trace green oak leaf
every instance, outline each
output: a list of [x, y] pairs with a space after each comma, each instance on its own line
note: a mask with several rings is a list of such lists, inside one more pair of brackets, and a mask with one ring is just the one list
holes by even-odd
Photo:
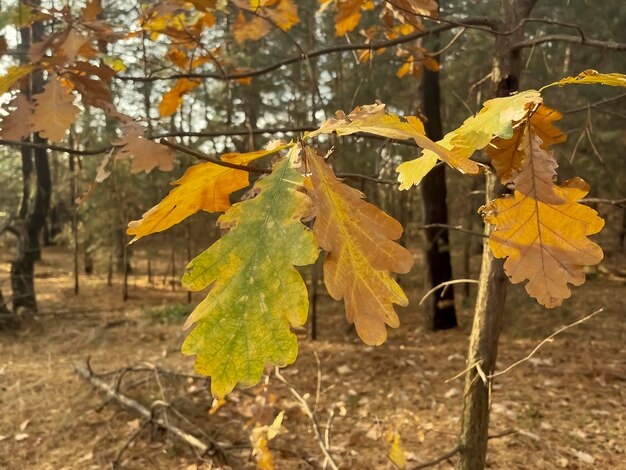
[[[317, 258], [319, 251], [315, 236], [300, 220], [310, 212], [311, 200], [301, 190], [304, 177], [290, 166], [288, 157], [275, 165], [272, 173], [254, 184], [258, 195], [254, 198], [234, 205], [218, 219], [218, 225], [231, 231], [190, 262], [182, 284], [190, 290], [201, 290], [212, 285], [210, 292], [191, 314], [184, 327], [196, 324], [182, 346], [182, 353], [189, 355], [196, 354], [195, 368], [197, 372], [211, 377], [211, 389], [215, 396], [222, 397], [233, 389], [237, 383], [247, 386], [255, 385], [261, 379], [264, 367], [267, 363], [283, 366], [294, 362], [297, 356], [297, 338], [289, 327], [304, 325], [308, 312], [308, 300], [306, 286], [295, 266], [311, 265]], [[295, 155], [299, 148], [295, 147], [289, 155]]]

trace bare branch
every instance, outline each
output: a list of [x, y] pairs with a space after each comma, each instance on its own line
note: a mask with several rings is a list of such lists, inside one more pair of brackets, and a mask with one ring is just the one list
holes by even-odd
[[[147, 82], [162, 80], [170, 80], [182, 78], [191, 78], [225, 80], [235, 80], [263, 75], [279, 69], [287, 65], [320, 56], [351, 51], [388, 48], [455, 28], [469, 28], [475, 25], [485, 25], [486, 18], [468, 18], [460, 21], [446, 20], [438, 20], [445, 23], [425, 31], [419, 31], [412, 34], [381, 42], [365, 44], [341, 44], [306, 52], [278, 61], [273, 64], [259, 69], [242, 72], [224, 74], [212, 72], [171, 74], [166, 76], [148, 76], [144, 77], [134, 76], [117, 76], [113, 78], [124, 81]], [[489, 29], [479, 28], [487, 32], [493, 32]]]
[[333, 470], [338, 470], [339, 467], [333, 458], [322, 434], [315, 412], [312, 411], [307, 401], [281, 374], [277, 366], [275, 369], [275, 375], [278, 380], [287, 386], [290, 392], [300, 404], [302, 409], [309, 419], [312, 425], [312, 428], [321, 450], [325, 457], [325, 459]]
[[174, 436], [189, 445], [203, 455], [209, 451], [211, 447], [185, 431], [174, 425], [165, 423], [163, 419], [159, 417], [155, 417], [153, 412], [135, 400], [117, 391], [111, 386], [95, 376], [84, 366], [80, 365], [76, 365], [75, 370], [79, 375], [89, 382], [96, 388], [105, 394], [109, 400], [114, 400], [124, 407], [133, 411], [138, 414], [146, 420], [151, 421], [168, 430]]
[[587, 46], [611, 50], [620, 51], [626, 50], [626, 43], [620, 43], [613, 41], [603, 41], [590, 38], [583, 39], [582, 37], [562, 34], [555, 34], [551, 35], [545, 35], [532, 39], [525, 40], [513, 45], [512, 50], [517, 50], [548, 42], [565, 42], [579, 44]]
[[422, 298], [419, 303], [421, 306], [425, 300], [432, 294], [441, 288], [450, 285], [464, 283], [473, 283], [478, 284], [479, 282], [478, 280], [470, 279], [458, 279], [444, 282], [439, 284], [428, 291]]
[[557, 335], [570, 328], [578, 325], [590, 319], [603, 311], [605, 307], [603, 307], [575, 322], [565, 326], [559, 329], [546, 338], [537, 345], [527, 356], [520, 360], [510, 365], [510, 366], [503, 370], [489, 375], [489, 379], [502, 375], [508, 372], [512, 369], [521, 364], [529, 360], [544, 344], [552, 342]]
[[590, 108], [595, 109], [599, 106], [613, 102], [621, 99], [626, 97], [626, 91], [613, 97], [608, 98], [592, 103], [579, 107], [570, 109], [562, 112], [562, 114], [571, 114], [583, 111], [587, 111]]

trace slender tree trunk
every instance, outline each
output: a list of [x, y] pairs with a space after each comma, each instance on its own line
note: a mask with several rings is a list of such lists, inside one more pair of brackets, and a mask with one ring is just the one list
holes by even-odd
[[[78, 235], [78, 208], [76, 203], [76, 199], [78, 195], [78, 171], [77, 158], [79, 157], [69, 154], [69, 169], [71, 177], [70, 190], [70, 206], [72, 209], [72, 223], [71, 221], [72, 236], [74, 248], [73, 254], [74, 286], [74, 294], [78, 296], [79, 290], [79, 264], [78, 260], [79, 256]], [[74, 148], [74, 129], [72, 128], [70, 132], [70, 147]]]
[[[449, 238], [449, 232], [447, 228], [426, 228], [424, 232], [425, 237], [424, 244], [426, 279], [426, 288], [430, 289], [442, 283], [452, 279], [452, 273]], [[422, 219], [425, 226], [432, 224], [448, 224], [446, 169], [445, 165], [439, 165], [427, 174], [420, 186], [422, 202]], [[443, 136], [440, 108], [440, 94], [439, 73], [431, 71], [425, 68], [422, 83], [422, 100], [423, 112], [426, 118], [425, 127], [427, 136], [432, 140], [440, 140]], [[450, 329], [457, 326], [457, 321], [454, 300], [454, 291], [451, 285], [446, 290], [429, 297], [427, 308], [430, 326], [434, 330]], [[438, 50], [440, 45], [439, 35], [435, 36], [429, 44], [431, 49]]]
[[[474, 315], [474, 322], [471, 335], [467, 363], [470, 368], [466, 375], [461, 432], [459, 438], [460, 459], [456, 468], [460, 470], [480, 470], [485, 469], [486, 463], [491, 397], [491, 380], [482, 381], [481, 375], [488, 376], [492, 374], [495, 368], [498, 344], [505, 304], [508, 281], [503, 269], [503, 260], [497, 259], [492, 255], [485, 238], [482, 260], [479, 289]], [[495, 96], [506, 96], [519, 89], [521, 67], [520, 52], [512, 50], [511, 46], [522, 39], [524, 32], [523, 27], [517, 28], [521, 21], [530, 14], [536, 0], [500, 0], [500, 19], [497, 27], [501, 32], [517, 29], [513, 34], [501, 35], [496, 36], [496, 40], [492, 73], [492, 91]], [[503, 189], [495, 177], [488, 175], [486, 187], [487, 201], [501, 193]], [[490, 234], [491, 226], [485, 226], [485, 233]]]
[[[13, 292], [13, 304], [15, 312], [19, 308], [36, 311], [37, 307], [34, 284], [34, 264], [41, 256], [39, 239], [45, 223], [50, 203], [51, 189], [51, 181], [47, 150], [43, 148], [30, 149], [22, 146], [23, 196], [19, 212], [19, 216], [23, 223], [22, 239], [18, 244], [20, 248], [11, 266], [11, 281]], [[26, 51], [31, 43], [39, 41], [43, 36], [43, 25], [40, 21], [27, 28], [20, 30], [23, 47]], [[43, 72], [39, 70], [31, 73], [31, 84], [20, 91], [30, 99], [32, 95], [43, 92], [44, 82]], [[36, 188], [33, 196], [30, 184], [34, 161]], [[32, 138], [35, 143], [47, 143], [36, 133]]]

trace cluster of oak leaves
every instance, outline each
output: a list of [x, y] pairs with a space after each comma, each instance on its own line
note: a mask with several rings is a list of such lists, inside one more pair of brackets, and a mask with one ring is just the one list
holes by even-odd
[[[440, 160], [462, 173], [477, 175], [485, 169], [469, 157], [484, 147], [500, 180], [514, 189], [512, 194], [492, 201], [480, 209], [493, 229], [488, 240], [495, 257], [506, 258], [505, 269], [513, 284], [526, 281], [526, 291], [546, 307], [555, 307], [571, 294], [567, 283], [580, 286], [584, 281], [583, 266], [599, 263], [603, 251], [587, 237], [600, 231], [604, 223], [594, 210], [576, 202], [588, 193], [588, 185], [578, 177], [556, 185], [556, 162], [550, 147], [566, 139], [553, 123], [563, 115], [545, 106], [540, 91], [531, 90], [485, 102], [481, 111], [436, 143], [427, 138], [420, 119], [389, 114], [381, 103], [359, 107], [348, 115], [341, 112], [295, 142], [275, 142], [262, 151], [221, 155], [223, 162], [245, 165], [268, 155], [276, 158], [271, 174], [256, 181], [253, 198], [230, 206], [230, 193], [249, 186], [248, 171], [207, 162], [190, 167], [167, 196], [138, 221], [130, 222], [128, 232], [135, 239], [170, 228], [198, 211], [223, 212], [217, 223], [229, 232], [191, 262], [182, 282], [190, 290], [212, 289], [187, 320], [187, 325], [196, 324], [183, 345], [183, 353], [196, 355], [196, 371], [211, 376], [212, 393], [221, 398], [238, 384], [253, 385], [260, 380], [265, 364], [287, 365], [297, 358], [297, 340], [290, 327], [305, 324], [308, 308], [306, 285], [295, 266], [311, 265], [324, 249], [324, 281], [332, 298], [345, 301], [346, 316], [366, 344], [380, 345], [386, 338], [386, 328], [400, 325], [393, 304], [407, 305], [408, 299], [391, 274], [409, 272], [414, 261], [410, 253], [396, 242], [404, 228], [395, 220], [364, 200], [360, 192], [343, 183], [310, 144], [320, 134], [346, 135], [363, 132], [394, 139], [413, 140], [424, 150], [420, 156], [397, 167], [400, 190], [415, 186]], [[211, 9], [225, 8], [226, 2], [190, 0], [198, 14], [179, 16], [181, 1], [160, 2], [144, 19], [139, 33], [120, 32], [100, 18], [100, 2], [91, 0], [75, 19], [68, 6], [60, 10], [28, 9], [19, 13], [20, 25], [61, 17], [68, 24], [30, 47], [29, 63], [10, 68], [0, 79], [0, 95], [22, 86], [29, 74], [47, 72], [47, 85], [29, 100], [24, 92], [15, 93], [0, 124], [0, 138], [16, 142], [34, 132], [52, 142], [61, 141], [81, 110], [73, 103], [78, 93], [84, 106], [95, 106], [121, 122], [123, 135], [115, 145], [115, 158], [133, 158], [132, 171], [171, 170], [173, 155], [169, 148], [147, 138], [141, 125], [118, 111], [112, 103], [109, 80], [125, 66], [102, 53], [97, 44], [146, 32], [178, 39], [166, 55], [183, 72], [215, 59], [220, 48], [188, 57], [203, 30], [216, 22]], [[234, 0], [237, 16], [236, 41], [260, 39], [269, 31], [267, 19], [286, 31], [298, 20], [292, 0], [252, 1]], [[337, 35], [356, 28], [362, 11], [371, 8], [368, 0], [320, 2], [337, 4]], [[163, 117], [175, 113], [184, 95], [202, 83], [199, 79], [180, 78], [164, 97], [159, 109]], [[597, 83], [626, 87], [626, 76], [588, 71], [546, 86]], [[404, 34], [421, 26], [406, 20], [395, 26], [391, 15], [385, 35]], [[96, 179], [106, 178], [106, 158]], [[301, 221], [314, 219], [311, 231]], [[408, 73], [404, 65], [397, 75]]]
[[[413, 140], [424, 149], [420, 157], [397, 166], [399, 189], [407, 189], [417, 184], [440, 160], [463, 173], [477, 175], [484, 169], [469, 157], [484, 147], [500, 180], [513, 188], [513, 194], [493, 200], [481, 208], [486, 222], [495, 226], [488, 239], [494, 256], [506, 259], [505, 270], [513, 283], [526, 282], [526, 291], [546, 307], [556, 307], [571, 294], [567, 283], [579, 285], [584, 282], [583, 266], [600, 263], [603, 250], [587, 237], [600, 231], [604, 223], [595, 211], [577, 202], [588, 193], [589, 186], [578, 177], [556, 185], [556, 161], [550, 147], [566, 138], [552, 123], [563, 116], [544, 105], [540, 91], [530, 90], [485, 102], [481, 111], [436, 143], [427, 139], [420, 119], [410, 116], [403, 118], [385, 111], [383, 103], [358, 107], [349, 116], [341, 112], [295, 142], [274, 142], [266, 150], [221, 155], [222, 161], [245, 165], [259, 158], [285, 151], [287, 155], [277, 160], [270, 175], [258, 180], [254, 187], [256, 197], [230, 206], [228, 194], [249, 185], [247, 171], [207, 162], [190, 167], [167, 196], [138, 221], [130, 222], [128, 232], [135, 239], [169, 228], [197, 211], [223, 212], [217, 224], [229, 232], [189, 263], [182, 284], [191, 291], [211, 288], [206, 298], [196, 307], [186, 325], [196, 324], [183, 345], [183, 353], [196, 355], [196, 371], [211, 376], [212, 393], [220, 397], [231, 391], [236, 384], [253, 385], [260, 380], [265, 364], [287, 365], [297, 358], [297, 341], [289, 326], [303, 326], [309, 312], [306, 285], [295, 267], [315, 263], [320, 249], [324, 250], [324, 281], [330, 296], [345, 302], [346, 317], [366, 344], [381, 345], [387, 337], [386, 326], [400, 326], [393, 304], [406, 306], [408, 299], [391, 274], [408, 272], [414, 263], [410, 252], [395, 242], [404, 230], [399, 222], [364, 200], [360, 192], [342, 182], [309, 143], [318, 135], [335, 133], [341, 136], [363, 132], [392, 139]], [[626, 87], [626, 76], [587, 71], [551, 85], [600, 83]], [[310, 231], [302, 220], [315, 219]]]

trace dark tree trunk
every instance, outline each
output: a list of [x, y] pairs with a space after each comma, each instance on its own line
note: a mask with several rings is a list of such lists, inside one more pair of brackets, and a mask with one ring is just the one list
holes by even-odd
[[[425, 251], [426, 287], [430, 289], [452, 279], [452, 273], [449, 238], [449, 232], [447, 228], [425, 228]], [[432, 224], [448, 224], [446, 176], [446, 169], [445, 165], [439, 165], [426, 175], [420, 186], [422, 202], [422, 219], [425, 226]], [[426, 133], [429, 138], [436, 141], [443, 137], [442, 125], [440, 111], [440, 98], [439, 73], [425, 69], [422, 84], [422, 100], [423, 112], [426, 119], [425, 126]], [[440, 291], [435, 295], [429, 297], [427, 308], [431, 329], [436, 330], [449, 329], [457, 326], [453, 289], [451, 285], [444, 291]], [[431, 46], [437, 49], [438, 37]]]
[[[485, 240], [483, 252], [478, 295], [474, 315], [474, 322], [471, 335], [467, 363], [469, 369], [466, 376], [461, 432], [459, 438], [460, 457], [457, 468], [461, 470], [483, 470], [486, 464], [492, 379], [482, 380], [479, 367], [487, 378], [493, 373], [496, 363], [498, 344], [505, 304], [508, 281], [503, 268], [503, 260], [494, 257]], [[512, 45], [523, 39], [524, 29], [518, 26], [531, 12], [536, 0], [500, 0], [500, 19], [497, 25], [499, 31], [516, 31], [512, 34], [500, 35], [496, 36], [492, 74], [492, 94], [500, 97], [509, 95], [519, 88], [521, 68], [520, 52], [512, 50]], [[486, 190], [488, 200], [501, 194], [504, 190], [495, 177], [487, 177]], [[491, 227], [486, 225], [485, 234], [490, 234]]]
[[[33, 149], [23, 146], [21, 150], [22, 158], [23, 188], [23, 196], [19, 212], [19, 216], [23, 223], [22, 237], [18, 242], [19, 247], [16, 257], [11, 266], [11, 281], [13, 292], [13, 305], [16, 312], [18, 308], [36, 311], [37, 307], [34, 285], [34, 264], [41, 256], [39, 239], [45, 223], [50, 203], [51, 189], [51, 181], [47, 150], [43, 148], [37, 148]], [[21, 33], [22, 43], [26, 50], [30, 44], [41, 40], [43, 36], [43, 23], [34, 23], [31, 28], [22, 28]], [[30, 100], [34, 94], [43, 92], [44, 80], [43, 71], [34, 71], [31, 76], [31, 84], [22, 90]], [[33, 162], [35, 173], [35, 191], [33, 197], [31, 185]], [[32, 138], [35, 143], [47, 143], [36, 133]]]

